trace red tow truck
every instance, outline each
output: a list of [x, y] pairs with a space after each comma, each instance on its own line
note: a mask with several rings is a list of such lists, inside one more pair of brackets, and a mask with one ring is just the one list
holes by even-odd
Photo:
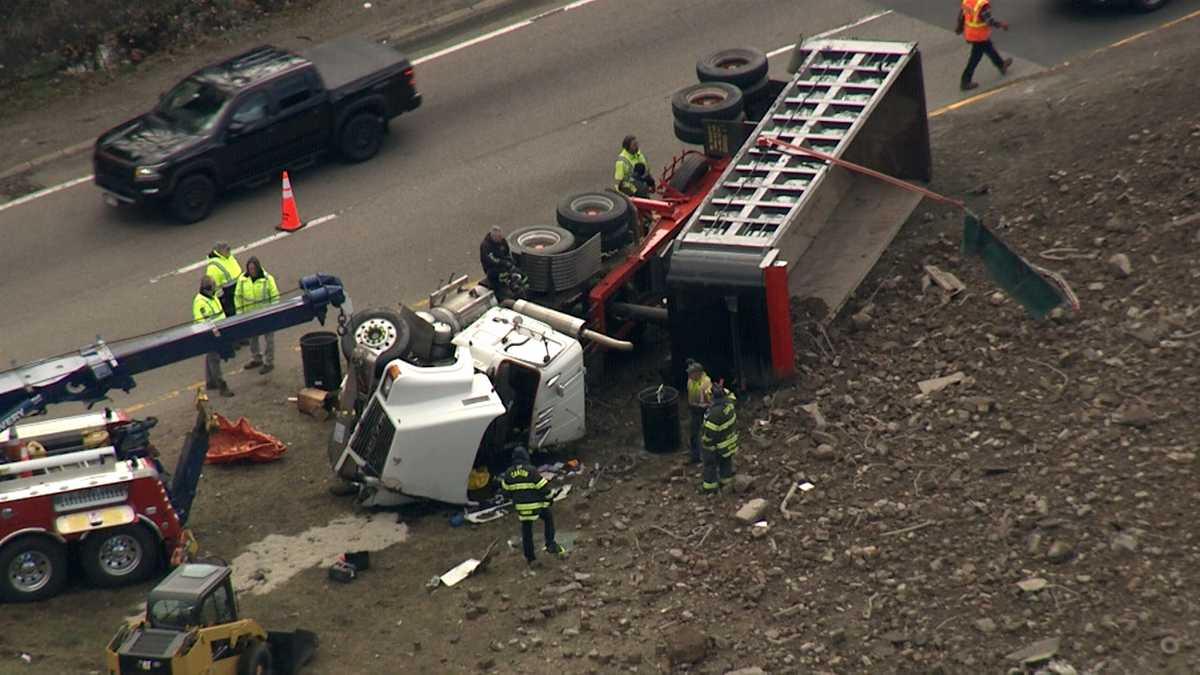
[[200, 395], [195, 423], [184, 444], [174, 476], [165, 470], [148, 435], [156, 420], [133, 420], [123, 412], [110, 410], [17, 425], [21, 419], [44, 412], [47, 405], [71, 401], [95, 404], [113, 389], [131, 390], [136, 374], [213, 351], [231, 357], [239, 340], [316, 320], [324, 323], [328, 306], [342, 307], [350, 304], [339, 279], [324, 274], [301, 278], [299, 292], [285, 296], [279, 303], [215, 322], [190, 323], [114, 343], [99, 342], [80, 351], [0, 372], [0, 474], [0, 601], [36, 601], [54, 596], [67, 585], [71, 559], [76, 559], [91, 585], [106, 587], [138, 582], [160, 571], [163, 563], [179, 564], [195, 544], [186, 526], [207, 449], [210, 419]]

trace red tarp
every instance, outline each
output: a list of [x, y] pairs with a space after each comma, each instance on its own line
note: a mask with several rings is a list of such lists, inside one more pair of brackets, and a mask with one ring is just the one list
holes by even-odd
[[286, 445], [275, 437], [254, 429], [245, 418], [239, 418], [236, 424], [219, 414], [214, 414], [218, 428], [209, 435], [209, 445], [205, 459], [205, 464], [224, 463], [239, 461], [262, 462], [277, 460], [286, 450]]

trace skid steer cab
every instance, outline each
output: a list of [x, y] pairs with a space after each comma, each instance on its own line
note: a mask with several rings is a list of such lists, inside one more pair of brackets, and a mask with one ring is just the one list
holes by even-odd
[[254, 619], [240, 618], [229, 567], [209, 564], [186, 564], [179, 567], [152, 590], [147, 600], [145, 617], [121, 627], [106, 649], [108, 675], [290, 675], [310, 660], [316, 648], [316, 635], [308, 631], [280, 632], [264, 630]]

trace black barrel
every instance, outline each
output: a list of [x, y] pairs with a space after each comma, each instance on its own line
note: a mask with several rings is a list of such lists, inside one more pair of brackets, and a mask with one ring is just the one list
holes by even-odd
[[652, 453], [666, 453], [676, 451], [680, 446], [679, 391], [666, 385], [643, 389], [638, 394], [641, 413], [644, 446], [646, 450]]
[[304, 378], [306, 387], [321, 389], [327, 391], [334, 391], [340, 387], [342, 376], [338, 337], [334, 332], [320, 331], [304, 334], [300, 339], [300, 344]]

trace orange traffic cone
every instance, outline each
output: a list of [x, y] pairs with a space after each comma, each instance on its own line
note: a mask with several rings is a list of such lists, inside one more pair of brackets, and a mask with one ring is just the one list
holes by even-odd
[[303, 223], [300, 221], [288, 173], [284, 170], [282, 178], [281, 220], [276, 229], [290, 233], [303, 227]]

